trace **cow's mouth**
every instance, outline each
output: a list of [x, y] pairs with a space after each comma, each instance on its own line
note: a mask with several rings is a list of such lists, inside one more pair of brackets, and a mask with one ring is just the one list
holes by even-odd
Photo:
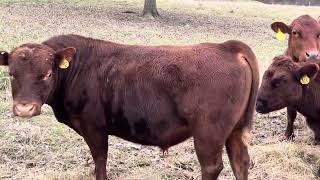
[[265, 114], [271, 112], [271, 110], [269, 109], [267, 105], [267, 101], [258, 99], [256, 103], [256, 110], [258, 113]]
[[35, 116], [40, 115], [41, 111], [41, 107], [38, 103], [22, 102], [16, 102], [16, 100], [13, 104], [13, 113], [15, 116], [24, 117], [31, 117]]
[[263, 107], [258, 107], [257, 105], [256, 110], [257, 112], [262, 114], [266, 114], [270, 112], [272, 111], [267, 108]]
[[283, 108], [287, 107], [288, 106], [283, 103], [285, 102], [279, 101], [275, 102], [271, 102], [266, 100], [262, 100], [258, 98], [258, 99], [256, 103], [256, 110], [258, 113], [265, 114], [282, 109]]

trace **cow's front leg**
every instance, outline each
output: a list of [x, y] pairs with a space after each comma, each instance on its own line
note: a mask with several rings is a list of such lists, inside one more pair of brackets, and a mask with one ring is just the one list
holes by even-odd
[[95, 165], [95, 170], [96, 180], [103, 180], [107, 179], [106, 172], [106, 164], [108, 148], [108, 141], [107, 143], [108, 137], [106, 136], [106, 132], [104, 128], [99, 127], [95, 127], [91, 125], [88, 125], [85, 129], [83, 133], [83, 136], [90, 149]]
[[297, 113], [296, 109], [295, 109], [291, 107], [287, 107], [287, 127], [285, 133], [285, 138], [288, 140], [293, 140], [294, 136], [294, 122], [296, 118], [297, 114]]

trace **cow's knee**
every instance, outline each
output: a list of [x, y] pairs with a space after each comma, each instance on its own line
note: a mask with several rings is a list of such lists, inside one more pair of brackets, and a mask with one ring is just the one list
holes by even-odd
[[212, 180], [217, 179], [219, 175], [223, 168], [223, 164], [224, 163], [220, 162], [216, 164], [207, 165], [201, 168], [203, 169], [202, 172], [202, 180]]

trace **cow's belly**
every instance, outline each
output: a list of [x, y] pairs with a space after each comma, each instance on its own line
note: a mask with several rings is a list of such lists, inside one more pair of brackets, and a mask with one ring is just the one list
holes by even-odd
[[111, 123], [109, 123], [108, 128], [108, 134], [113, 135], [132, 142], [141, 144], [146, 145], [150, 145], [157, 146], [164, 150], [185, 140], [191, 136], [189, 128], [182, 120], [177, 119], [157, 120], [159, 119], [148, 120], [150, 119], [128, 120], [124, 117], [118, 118], [113, 119]]

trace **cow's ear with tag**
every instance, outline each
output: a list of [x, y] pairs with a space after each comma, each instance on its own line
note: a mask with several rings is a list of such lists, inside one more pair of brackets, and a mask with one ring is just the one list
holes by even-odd
[[282, 22], [275, 22], [271, 24], [271, 28], [274, 32], [279, 33], [279, 29], [282, 33], [285, 33], [290, 34], [291, 32], [291, 28], [286, 24]]
[[317, 64], [313, 63], [309, 64], [306, 64], [301, 67], [297, 70], [296, 69], [295, 75], [297, 79], [300, 83], [304, 85], [308, 85], [312, 80], [316, 78], [317, 75], [319, 70], [319, 66]]
[[10, 53], [8, 53], [4, 51], [0, 51], [0, 65], [4, 66], [8, 66], [9, 62], [8, 64], [9, 54]]
[[73, 47], [69, 47], [62, 49], [56, 52], [55, 57], [56, 65], [57, 63], [60, 69], [65, 69], [69, 68], [70, 64], [70, 63], [73, 59], [76, 53], [76, 49]]

